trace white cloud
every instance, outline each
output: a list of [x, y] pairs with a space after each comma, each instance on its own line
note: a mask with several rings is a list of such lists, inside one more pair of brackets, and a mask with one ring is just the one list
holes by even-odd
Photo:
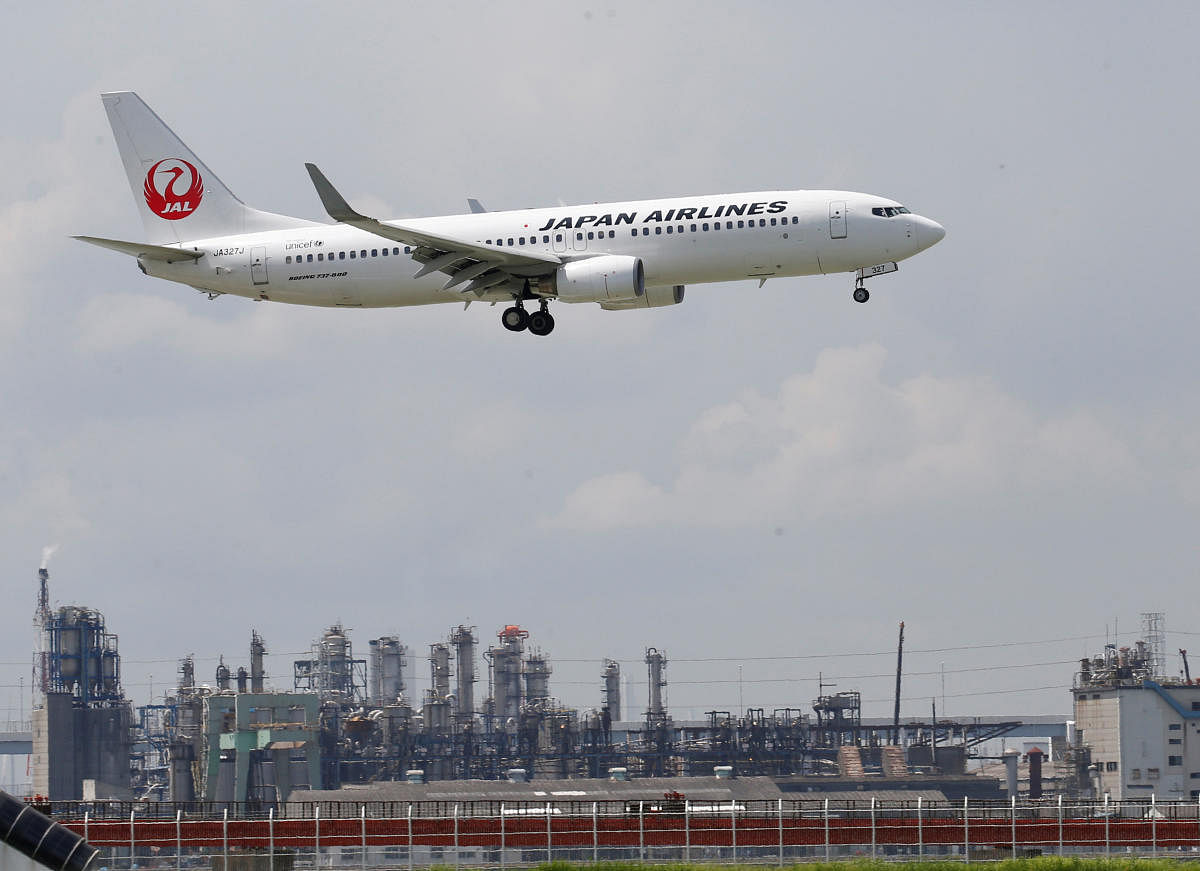
[[78, 319], [78, 346], [81, 351], [115, 353], [143, 343], [149, 343], [194, 354], [243, 355], [252, 358], [277, 355], [291, 345], [286, 318], [279, 317], [264, 304], [247, 306], [232, 320], [222, 320], [193, 313], [182, 303], [167, 296], [126, 293], [112, 293], [94, 299], [85, 306]]
[[679, 470], [668, 485], [655, 485], [642, 472], [626, 470], [593, 478], [576, 487], [549, 526], [598, 531], [647, 524], [734, 528], [786, 520], [888, 513], [966, 501], [1053, 496], [1071, 490], [1095, 493], [1135, 487], [1141, 468], [1133, 450], [1095, 416], [1084, 411], [1044, 417], [985, 379], [923, 376], [891, 384], [882, 372], [887, 353], [877, 345], [822, 351], [812, 371], [786, 378], [775, 397], [751, 393], [702, 413], [681, 442]]

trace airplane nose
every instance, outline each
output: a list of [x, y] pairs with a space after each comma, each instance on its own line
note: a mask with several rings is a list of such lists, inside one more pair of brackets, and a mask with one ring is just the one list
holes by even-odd
[[917, 239], [922, 251], [931, 247], [942, 240], [946, 234], [944, 227], [937, 222], [922, 216], [917, 222]]

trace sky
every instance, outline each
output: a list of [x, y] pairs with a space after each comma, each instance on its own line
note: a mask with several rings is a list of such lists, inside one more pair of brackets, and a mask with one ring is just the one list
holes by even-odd
[[[553, 694], [580, 709], [599, 705], [601, 660], [621, 660], [636, 714], [645, 709], [645, 648], [667, 651], [668, 706], [679, 719], [748, 707], [809, 709], [818, 692], [861, 690], [865, 716], [891, 715], [898, 622], [907, 623], [903, 717], [1001, 715], [1067, 714], [1078, 658], [1137, 639], [1141, 612], [1165, 613], [1168, 673], [1200, 629], [1197, 576], [1200, 506], [1200, 295], [1194, 292], [1200, 63], [1193, 46], [1200, 8], [1188, 3], [598, 3], [220, 3], [24, 4], [0, 35], [6, 123], [0, 132], [0, 578], [0, 721], [28, 718], [38, 560], [50, 544], [51, 602], [96, 607], [119, 638], [125, 689], [138, 705], [161, 700], [187, 654], [209, 684], [218, 658], [245, 665], [251, 629], [267, 640], [269, 684], [290, 689], [292, 664], [335, 621], [348, 628], [358, 657], [375, 636], [396, 635], [413, 650], [412, 695], [428, 687], [427, 647], [465, 623], [487, 643], [504, 624], [519, 623], [551, 660]], [[137, 240], [143, 233], [98, 94], [135, 89], [242, 200], [266, 210], [326, 221], [302, 164], [316, 161], [360, 211], [399, 218], [465, 212], [469, 195], [496, 209], [769, 189], [848, 189], [889, 196], [946, 226], [946, 240], [872, 283], [870, 304], [853, 304], [849, 274], [689, 287], [682, 306], [626, 313], [557, 304], [557, 331], [545, 340], [504, 331], [488, 306], [340, 311], [217, 298], [140, 275], [132, 259], [70, 240], [75, 233]]]

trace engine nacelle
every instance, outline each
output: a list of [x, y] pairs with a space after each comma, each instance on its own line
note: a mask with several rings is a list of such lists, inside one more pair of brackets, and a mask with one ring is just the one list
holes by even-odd
[[592, 302], [598, 303], [621, 302], [636, 302], [645, 295], [644, 268], [640, 258], [624, 255], [604, 255], [570, 262], [560, 267], [555, 274], [555, 287], [558, 298], [569, 303]]
[[673, 286], [654, 286], [646, 288], [645, 294], [638, 299], [615, 302], [601, 303], [601, 307], [607, 310], [622, 310], [659, 307], [678, 304], [683, 301], [685, 290], [685, 285], [675, 285]]

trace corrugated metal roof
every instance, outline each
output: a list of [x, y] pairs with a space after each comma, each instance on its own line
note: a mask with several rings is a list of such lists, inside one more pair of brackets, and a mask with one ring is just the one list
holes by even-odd
[[776, 800], [785, 796], [769, 777], [741, 777], [726, 779], [714, 777], [665, 777], [624, 781], [597, 779], [546, 780], [522, 782], [475, 780], [437, 781], [421, 784], [400, 781], [346, 786], [336, 790], [295, 790], [290, 794], [289, 803], [402, 801], [623, 801], [643, 799], [661, 799], [667, 792], [678, 792], [693, 800]]

